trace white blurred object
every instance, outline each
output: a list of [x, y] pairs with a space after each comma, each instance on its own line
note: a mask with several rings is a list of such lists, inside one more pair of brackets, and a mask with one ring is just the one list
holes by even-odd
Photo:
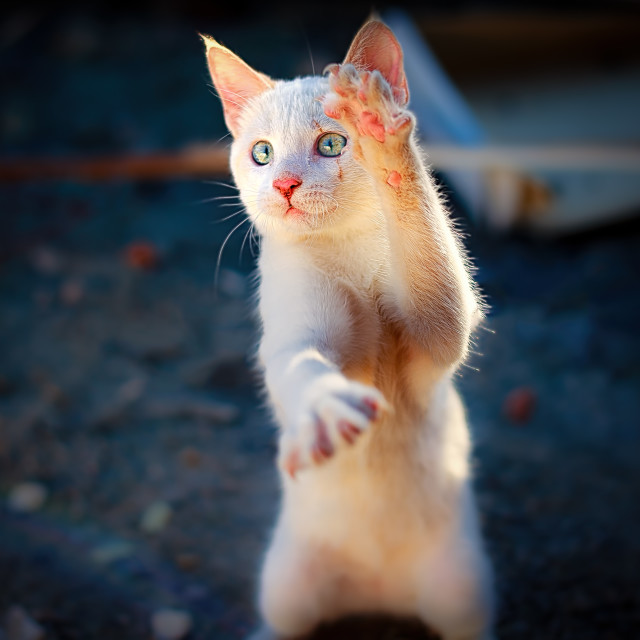
[[[470, 107], [444, 71], [407, 14], [398, 9], [384, 14], [384, 20], [398, 37], [405, 54], [405, 68], [411, 92], [411, 108], [417, 116], [429, 163], [441, 172], [473, 219], [498, 230], [518, 225], [543, 233], [562, 233], [585, 229], [634, 215], [640, 211], [640, 137], [637, 133], [640, 109], [640, 72], [632, 69], [615, 77], [601, 76], [574, 79], [570, 82], [530, 81], [508, 85], [491, 83], [491, 69], [487, 70], [488, 81], [471, 93]], [[629, 131], [635, 144], [628, 144]]]

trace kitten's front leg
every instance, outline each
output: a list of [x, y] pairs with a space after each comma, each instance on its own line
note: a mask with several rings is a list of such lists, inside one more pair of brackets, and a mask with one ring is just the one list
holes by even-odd
[[339, 122], [347, 130], [354, 157], [372, 176], [386, 216], [391, 250], [391, 284], [386, 293], [386, 303], [400, 313], [415, 339], [426, 348], [437, 365], [448, 367], [460, 361], [466, 353], [471, 328], [480, 314], [458, 243], [452, 232], [447, 216], [413, 139], [415, 117], [403, 106], [407, 99], [403, 89], [391, 87], [379, 71], [362, 71], [347, 63], [329, 67], [330, 90], [323, 100], [325, 114]]
[[[353, 445], [362, 433], [366, 431], [372, 423], [380, 419], [387, 406], [385, 399], [377, 389], [347, 379], [339, 372], [329, 372], [307, 381], [306, 386], [300, 386], [300, 399], [291, 419], [287, 420], [280, 438], [279, 465], [293, 478], [299, 470], [324, 463], [336, 453], [340, 447]], [[304, 372], [299, 369], [297, 375], [304, 377]], [[298, 359], [302, 354], [297, 354], [292, 360]]]
[[281, 427], [278, 465], [291, 476], [295, 476], [298, 470], [324, 463], [342, 448], [356, 445], [357, 441], [373, 422], [380, 419], [387, 407], [385, 399], [377, 389], [348, 378], [341, 371], [342, 364], [356, 343], [347, 301], [332, 281], [307, 265], [305, 254], [291, 247], [273, 247], [265, 241], [262, 257], [263, 280], [261, 294], [261, 313], [264, 329], [260, 352], [267, 387]]

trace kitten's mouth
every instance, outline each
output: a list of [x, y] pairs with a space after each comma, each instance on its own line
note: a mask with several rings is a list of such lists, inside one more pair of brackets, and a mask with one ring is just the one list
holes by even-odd
[[297, 208], [292, 205], [291, 204], [285, 213], [285, 216], [304, 216], [305, 212]]

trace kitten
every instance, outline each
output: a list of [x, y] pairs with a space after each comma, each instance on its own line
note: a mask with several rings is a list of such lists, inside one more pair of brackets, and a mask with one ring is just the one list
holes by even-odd
[[358, 32], [342, 65], [330, 65], [325, 76], [276, 81], [256, 71], [211, 38], [205, 37], [209, 69], [233, 138], [230, 166], [246, 210], [262, 237], [259, 307], [263, 332], [259, 353], [266, 386], [279, 426], [279, 462], [283, 491], [282, 507], [261, 574], [259, 608], [274, 638], [307, 635], [319, 623], [353, 613], [380, 612], [418, 617], [447, 640], [490, 638], [492, 615], [491, 569], [482, 546], [470, 480], [468, 434], [463, 406], [452, 384], [452, 376], [467, 354], [470, 333], [483, 314], [459, 243], [417, 146], [400, 45], [384, 23], [372, 19]]

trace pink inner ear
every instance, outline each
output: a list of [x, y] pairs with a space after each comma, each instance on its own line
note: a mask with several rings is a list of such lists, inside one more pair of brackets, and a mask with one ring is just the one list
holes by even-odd
[[408, 88], [403, 66], [403, 54], [401, 46], [390, 29], [381, 22], [374, 20], [364, 25], [355, 37], [344, 62], [353, 64], [357, 68], [365, 70], [378, 69], [393, 88], [404, 90], [406, 99], [402, 103], [408, 102]]
[[267, 76], [254, 70], [237, 56], [210, 38], [204, 37], [207, 48], [207, 57], [210, 74], [214, 85], [222, 102], [225, 120], [229, 129], [235, 137], [238, 132], [238, 125], [240, 116], [248, 101], [274, 86], [274, 82]]

